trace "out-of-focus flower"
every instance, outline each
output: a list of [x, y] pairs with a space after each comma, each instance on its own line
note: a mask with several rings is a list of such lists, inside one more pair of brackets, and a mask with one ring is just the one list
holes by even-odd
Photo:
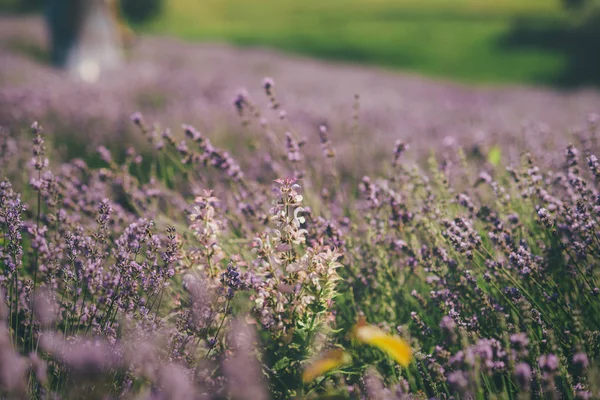
[[371, 325], [360, 323], [354, 328], [354, 336], [361, 342], [377, 347], [386, 353], [402, 366], [407, 367], [410, 363], [412, 359], [412, 351], [409, 344], [403, 339], [397, 336], [391, 335], [386, 333], [378, 327]]
[[546, 354], [539, 356], [538, 363], [540, 369], [548, 371], [556, 371], [558, 368], [559, 364], [559, 360], [557, 356], [553, 354], [544, 355]]
[[273, 87], [275, 86], [274, 80], [273, 79], [269, 77], [265, 77], [263, 80], [263, 88], [265, 91], [267, 95], [271, 95]]
[[320, 357], [316, 359], [306, 366], [302, 375], [303, 382], [307, 383], [312, 381], [318, 377], [352, 362], [351, 356], [346, 352], [341, 349], [334, 349], [326, 352]]
[[269, 398], [267, 387], [263, 379], [261, 368], [257, 355], [256, 344], [258, 339], [254, 328], [240, 319], [233, 322], [228, 336], [231, 350], [230, 357], [223, 362], [223, 370], [228, 382], [228, 391], [232, 399], [241, 400], [265, 400]]
[[531, 377], [532, 371], [530, 365], [526, 363], [518, 363], [515, 368], [515, 377], [518, 384], [522, 391], [528, 390], [531, 384]]

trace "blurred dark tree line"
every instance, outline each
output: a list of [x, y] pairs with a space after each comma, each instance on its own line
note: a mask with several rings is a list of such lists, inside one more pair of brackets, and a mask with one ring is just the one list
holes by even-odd
[[0, 0], [0, 11], [11, 12], [24, 13], [38, 10], [42, 8], [44, 0]]
[[[149, 20], [157, 16], [161, 11], [163, 6], [164, 0], [119, 0], [121, 11], [124, 16], [128, 21], [136, 23]], [[28, 13], [43, 10], [46, 4], [59, 3], [61, 1], [39, 0], [0, 0], [0, 11], [4, 11], [18, 13]]]
[[600, 88], [600, 0], [562, 0], [568, 13], [567, 18], [546, 20], [529, 17], [519, 18], [514, 21], [512, 30], [504, 37], [500, 44], [504, 47], [532, 50], [550, 51], [564, 55], [565, 64], [559, 75], [539, 77], [539, 83], [570, 87], [574, 87], [592, 85]]
[[133, 22], [142, 22], [154, 18], [161, 12], [163, 0], [121, 0], [120, 2], [123, 13], [127, 19]]
[[562, 2], [567, 9], [581, 9], [587, 2], [588, 4], [588, 0], [562, 0]]

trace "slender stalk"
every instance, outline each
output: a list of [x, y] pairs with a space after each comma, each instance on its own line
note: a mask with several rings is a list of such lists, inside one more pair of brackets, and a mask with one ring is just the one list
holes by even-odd
[[[122, 281], [122, 275], [120, 275], [119, 278], [118, 284], [115, 291], [115, 294], [111, 300], [111, 305], [110, 303], [109, 308], [106, 313], [102, 325], [102, 330], [105, 330], [107, 324], [113, 309], [115, 303], [118, 297], [118, 293], [121, 287]], [[88, 329], [89, 331], [89, 327], [88, 325]]]
[[[39, 252], [36, 246], [34, 258], [33, 273], [33, 287], [31, 299], [30, 304], [30, 319], [29, 323], [30, 327], [30, 349], [33, 349], [34, 336], [33, 313], [33, 300], [37, 285], [38, 266], [39, 256]], [[40, 222], [41, 216], [41, 192], [39, 189], [37, 192], [37, 204], [36, 227], [36, 235], [39, 235]], [[41, 169], [38, 169], [38, 181], [42, 180], [41, 179]]]
[[[13, 285], [9, 285], [9, 330], [13, 325]], [[15, 331], [14, 338], [11, 334], [11, 341], [13, 342], [13, 346], [17, 345], [16, 344], [17, 337]], [[16, 275], [16, 271], [12, 273]]]
[[82, 302], [81, 309], [77, 323], [77, 328], [80, 326], [81, 322], [82, 315], [85, 308], [85, 304], [87, 297], [88, 293], [87, 286], [88, 285], [84, 284], [84, 292]]
[[19, 345], [18, 344], [18, 340], [19, 314], [19, 308], [18, 303], [19, 299], [18, 284], [17, 274], [16, 269], [13, 275], [14, 294], [15, 312], [15, 324], [14, 328], [15, 340], [15, 346]]
[[231, 300], [232, 299], [228, 299], [226, 303], [224, 312], [219, 326], [214, 336], [215, 338], [215, 342], [212, 344], [207, 353], [206, 358], [208, 358], [212, 350], [216, 345], [216, 338], [217, 338], [222, 328], [228, 313], [229, 307]]
[[158, 315], [162, 301], [164, 291], [164, 287], [162, 288], [161, 289], [158, 301], [158, 304], [155, 313], [155, 318], [158, 318]]

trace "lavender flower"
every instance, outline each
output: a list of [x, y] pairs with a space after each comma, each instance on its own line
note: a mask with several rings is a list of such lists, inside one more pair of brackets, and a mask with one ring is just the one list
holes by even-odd
[[538, 360], [538, 364], [540, 368], [540, 369], [551, 372], [555, 371], [558, 369], [559, 361], [557, 356], [553, 354], [550, 354], [546, 355], [541, 355]]
[[515, 366], [515, 378], [521, 390], [525, 391], [529, 391], [531, 384], [532, 371], [530, 366], [526, 363], [520, 363]]
[[[432, 398], [484, 396], [495, 397], [593, 397], [600, 327], [597, 316], [600, 198], [597, 182], [597, 120], [593, 118], [567, 136], [566, 96], [525, 90], [519, 93], [418, 85], [390, 91], [392, 80], [368, 79], [379, 95], [354, 102], [352, 126], [325, 116], [329, 109], [320, 102], [346, 90], [337, 77], [303, 89], [311, 98], [293, 92], [285, 94], [286, 110], [281, 109], [273, 79], [262, 81], [270, 119], [245, 91], [232, 104], [243, 120], [243, 129], [215, 110], [232, 83], [221, 74], [215, 86], [204, 73], [191, 75], [176, 67], [157, 82], [143, 84], [144, 74], [125, 74], [134, 90], [116, 99], [106, 89], [76, 88], [42, 66], [31, 66], [42, 83], [0, 89], [0, 161], [7, 178], [0, 185], [0, 393], [13, 398], [149, 397], [156, 398], [290, 398], [309, 394], [411, 399], [411, 395]], [[409, 370], [389, 368], [381, 353], [358, 349], [347, 333], [362, 318], [410, 339], [416, 360]], [[100, 168], [82, 159], [64, 160], [51, 144], [68, 139], [54, 135], [51, 142], [37, 123], [32, 125], [33, 147], [21, 140], [24, 113], [39, 115], [55, 135], [67, 130], [81, 132], [104, 161]], [[354, 363], [314, 379], [301, 379], [303, 365], [329, 348], [352, 353]], [[410, 99], [401, 113], [403, 129], [411, 133], [411, 153], [403, 139], [394, 144], [385, 133], [398, 126], [394, 91]], [[159, 124], [149, 124], [138, 112], [121, 128], [122, 110], [150, 107]], [[594, 94], [575, 94], [568, 99], [579, 114], [598, 102]], [[487, 161], [483, 149], [502, 148], [502, 159], [514, 164], [505, 169]], [[103, 130], [113, 126], [129, 147], [118, 149]], [[185, 65], [190, 53], [174, 42], [172, 54]], [[19, 61], [0, 45], [0, 55], [8, 66]], [[176, 131], [165, 127], [182, 119], [195, 122]], [[146, 104], [148, 98], [164, 97], [164, 108]], [[360, 70], [338, 72], [361, 83]], [[379, 374], [369, 370], [362, 381], [356, 377], [370, 365], [378, 365]], [[125, 136], [130, 128], [142, 134], [140, 142]], [[23, 166], [29, 166], [29, 186], [23, 182]], [[393, 169], [379, 156], [388, 152]], [[535, 122], [540, 116], [552, 120], [545, 124]], [[580, 167], [583, 154], [590, 170]], [[523, 114], [532, 121], [520, 124]], [[308, 116], [311, 106], [320, 112]]]

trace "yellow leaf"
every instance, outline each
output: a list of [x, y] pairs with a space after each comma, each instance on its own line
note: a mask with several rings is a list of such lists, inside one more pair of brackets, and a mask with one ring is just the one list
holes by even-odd
[[392, 335], [386, 333], [376, 326], [359, 324], [355, 328], [355, 336], [359, 341], [376, 347], [388, 354], [391, 357], [399, 364], [404, 367], [407, 367], [410, 363], [412, 359], [412, 351], [408, 343], [400, 337]]
[[312, 381], [318, 377], [351, 362], [351, 355], [340, 349], [335, 349], [326, 352], [323, 356], [317, 359], [308, 365], [303, 372], [302, 379], [305, 384]]

